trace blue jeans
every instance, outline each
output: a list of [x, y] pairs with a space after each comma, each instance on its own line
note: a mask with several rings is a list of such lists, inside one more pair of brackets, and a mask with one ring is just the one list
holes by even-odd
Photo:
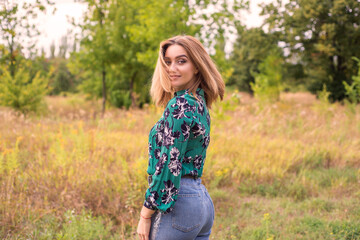
[[171, 213], [165, 214], [161, 213], [158, 211], [153, 214], [150, 232], [150, 240], [204, 240], [209, 238], [214, 219], [214, 205], [204, 185], [201, 183], [201, 179], [182, 178], [181, 180], [178, 198]]

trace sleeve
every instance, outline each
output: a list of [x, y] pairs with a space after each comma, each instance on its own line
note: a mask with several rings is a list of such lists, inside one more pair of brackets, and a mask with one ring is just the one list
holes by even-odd
[[195, 110], [195, 104], [191, 105], [194, 102], [184, 96], [180, 96], [170, 100], [164, 112], [164, 119], [163, 126], [159, 132], [155, 136], [156, 147], [155, 152], [157, 151], [158, 161], [155, 167], [156, 171], [152, 176], [152, 180], [146, 192], [144, 206], [155, 211], [157, 209], [164, 213], [171, 212], [178, 195], [180, 185], [182, 165], [182, 160], [185, 154], [193, 121], [193, 117]]

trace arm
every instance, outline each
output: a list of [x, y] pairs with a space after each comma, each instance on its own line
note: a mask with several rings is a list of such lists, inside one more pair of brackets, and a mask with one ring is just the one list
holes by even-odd
[[148, 239], [151, 225], [151, 215], [157, 210], [165, 213], [171, 211], [172, 207], [175, 203], [180, 185], [182, 165], [182, 160], [185, 154], [186, 149], [190, 133], [191, 126], [193, 121], [193, 114], [196, 108], [193, 102], [182, 96], [171, 100], [164, 112], [164, 122], [154, 137], [154, 156], [153, 158], [157, 160], [155, 173], [152, 176], [152, 181], [146, 192], [145, 201], [140, 214], [140, 220], [138, 226], [137, 232], [141, 240]]
[[186, 151], [190, 133], [190, 130], [193, 123], [193, 115], [196, 109], [194, 101], [188, 97], [184, 96], [180, 96], [172, 99], [167, 106], [164, 113], [164, 118], [161, 125], [157, 127], [157, 131], [152, 140], [153, 154], [153, 158], [156, 162], [155, 171], [152, 175], [152, 181], [146, 192], [144, 206], [153, 210], [158, 210], [164, 213], [170, 212], [177, 198], [182, 172], [182, 161]]
[[144, 205], [140, 213], [140, 219], [138, 225], [137, 231], [138, 235], [141, 240], [147, 240], [149, 239], [149, 235], [151, 224], [151, 218], [152, 214], [156, 211], [146, 208]]

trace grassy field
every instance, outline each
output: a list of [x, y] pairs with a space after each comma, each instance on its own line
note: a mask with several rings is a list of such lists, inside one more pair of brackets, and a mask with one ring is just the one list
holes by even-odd
[[[211, 111], [212, 122], [211, 139], [205, 166], [203, 181], [213, 199], [217, 211], [211, 239], [356, 239], [360, 238], [360, 108], [353, 110], [338, 103], [332, 104], [319, 100], [307, 93], [283, 93], [279, 102], [273, 104], [261, 105], [247, 95], [234, 92], [227, 94], [225, 101], [216, 104]], [[129, 110], [109, 109], [103, 119], [99, 117], [100, 103], [85, 100], [79, 95], [63, 97], [50, 97], [46, 99], [48, 110], [44, 116], [23, 118], [4, 108], [0, 108], [0, 239], [135, 239], [136, 226], [146, 187], [147, 145], [149, 131], [163, 111], [150, 105], [141, 110]]]

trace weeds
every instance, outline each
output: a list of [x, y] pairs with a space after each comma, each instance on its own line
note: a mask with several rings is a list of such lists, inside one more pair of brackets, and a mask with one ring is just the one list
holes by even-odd
[[[295, 101], [282, 94], [282, 101], [269, 104], [261, 111], [257, 111], [259, 105], [251, 99], [247, 102], [235, 92], [222, 103], [217, 103], [211, 111], [212, 121], [211, 139], [202, 179], [212, 195], [216, 209], [216, 219], [212, 239], [295, 239], [298, 235], [305, 239], [357, 239], [359, 231], [356, 225], [360, 210], [355, 200], [359, 199], [359, 167], [360, 151], [359, 147], [360, 127], [348, 118], [346, 107], [336, 104], [330, 104], [330, 114], [326, 114], [314, 107], [320, 101], [303, 94]], [[149, 130], [161, 115], [161, 110], [149, 105], [146, 109], [130, 111], [111, 109], [102, 120], [96, 117], [96, 105], [85, 101], [80, 96], [70, 96], [66, 98], [47, 99], [50, 111], [46, 116], [25, 118], [13, 115], [3, 108], [0, 112], [0, 210], [0, 234], [3, 239], [70, 239], [76, 236], [84, 236], [88, 239], [132, 239], [138, 219], [138, 215], [147, 185], [147, 139]], [[352, 208], [351, 213], [345, 211], [342, 203], [346, 199], [354, 199], [345, 209]], [[334, 222], [334, 216], [341, 216], [338, 222]], [[269, 213], [269, 218], [263, 215]]]

